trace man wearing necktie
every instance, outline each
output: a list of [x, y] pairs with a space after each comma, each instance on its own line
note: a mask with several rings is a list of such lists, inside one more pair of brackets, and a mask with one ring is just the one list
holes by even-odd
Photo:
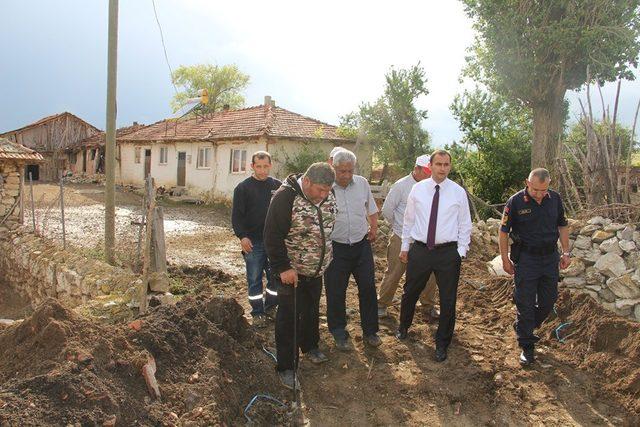
[[447, 350], [453, 335], [455, 324], [455, 309], [461, 261], [468, 251], [472, 226], [466, 191], [456, 183], [447, 178], [451, 168], [451, 156], [446, 150], [436, 150], [430, 157], [432, 177], [415, 184], [408, 197], [404, 219], [400, 257], [401, 261], [407, 263], [406, 280], [401, 304], [400, 325], [395, 337], [405, 339], [412, 323], [416, 304], [430, 274], [435, 273], [440, 299], [440, 317], [435, 339], [436, 348], [435, 355], [436, 361], [441, 362], [447, 358]]

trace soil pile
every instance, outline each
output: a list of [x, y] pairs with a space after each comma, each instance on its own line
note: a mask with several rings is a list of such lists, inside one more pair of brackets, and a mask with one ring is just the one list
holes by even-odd
[[[196, 297], [187, 297], [174, 306], [161, 306], [128, 325], [104, 326], [79, 316], [52, 299], [45, 301], [25, 322], [0, 330], [0, 425], [65, 425], [78, 423], [88, 425], [173, 425], [189, 423], [196, 425], [214, 425], [244, 423], [243, 409], [256, 393], [266, 393], [283, 401], [281, 389], [277, 383], [272, 359], [261, 351], [263, 341], [249, 329], [241, 307], [232, 299], [200, 294]], [[261, 404], [250, 412], [253, 420], [264, 424], [275, 424], [283, 421], [283, 411], [265, 410]], [[153, 383], [149, 388], [141, 372], [154, 364], [157, 368], [155, 374], [161, 398], [153, 398]]]
[[572, 294], [568, 291], [563, 291], [559, 297], [556, 307], [557, 316], [543, 325], [542, 332], [555, 341], [571, 363], [599, 377], [606, 391], [614, 395], [632, 412], [640, 415], [640, 324], [610, 313], [595, 302], [592, 298], [585, 294]]

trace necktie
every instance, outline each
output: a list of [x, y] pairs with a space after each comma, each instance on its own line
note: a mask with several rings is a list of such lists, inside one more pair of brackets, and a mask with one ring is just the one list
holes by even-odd
[[435, 189], [435, 193], [433, 197], [430, 216], [429, 221], [426, 244], [429, 249], [433, 249], [435, 246], [435, 238], [437, 221], [437, 217], [439, 201], [439, 192], [440, 186], [436, 184]]

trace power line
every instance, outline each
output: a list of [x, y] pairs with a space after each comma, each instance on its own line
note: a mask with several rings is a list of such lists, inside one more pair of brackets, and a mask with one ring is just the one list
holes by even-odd
[[179, 92], [173, 80], [173, 72], [169, 60], [166, 47], [160, 22], [158, 17], [156, 8], [155, 4], [155, 0], [151, 0], [153, 7], [155, 17], [159, 30], [162, 44], [165, 58], [170, 74], [170, 80], [177, 95]]

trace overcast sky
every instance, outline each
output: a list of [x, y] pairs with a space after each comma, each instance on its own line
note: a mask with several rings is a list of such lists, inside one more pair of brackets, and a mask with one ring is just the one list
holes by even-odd
[[[201, 63], [225, 64], [234, 63], [252, 78], [245, 95], [248, 106], [262, 104], [265, 95], [271, 95], [279, 106], [336, 125], [340, 116], [356, 109], [362, 101], [373, 101], [382, 93], [385, 75], [390, 66], [407, 67], [420, 61], [425, 68], [430, 94], [419, 101], [430, 113], [424, 124], [438, 146], [460, 138], [457, 123], [448, 110], [454, 96], [463, 90], [457, 80], [464, 63], [465, 49], [474, 41], [471, 26], [459, 1], [397, 1], [393, 3], [372, 1], [323, 1], [314, 6], [306, 1], [260, 1], [226, 2], [198, 0], [155, 0], [171, 67]], [[106, 75], [108, 0], [1, 0], [0, 11], [0, 132], [17, 128], [51, 114], [69, 110], [101, 129], [105, 128]], [[118, 73], [118, 127], [137, 122], [148, 124], [171, 116], [170, 101], [174, 93], [164, 56], [151, 0], [120, 1]], [[620, 112], [622, 122], [630, 126], [640, 94], [640, 82], [623, 82]], [[616, 88], [610, 84], [605, 89], [605, 100], [612, 105]], [[578, 113], [575, 94], [571, 94], [573, 117]]]

